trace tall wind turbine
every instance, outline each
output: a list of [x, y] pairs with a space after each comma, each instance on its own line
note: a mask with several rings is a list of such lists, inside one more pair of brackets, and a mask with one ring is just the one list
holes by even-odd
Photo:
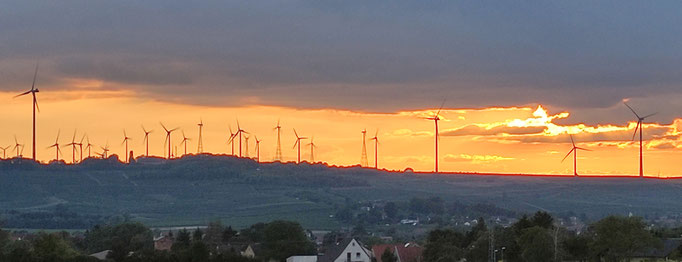
[[444, 100], [441, 106], [437, 112], [434, 117], [430, 117], [425, 119], [432, 120], [433, 120], [435, 124], [435, 172], [438, 173], [438, 169], [439, 165], [438, 166], [439, 158], [438, 156], [439, 152], [438, 148], [439, 136], [438, 121], [441, 120], [439, 116], [439, 114], [442, 109], [445, 102]]
[[375, 133], [375, 134], [376, 135], [369, 140], [374, 140], [375, 146], [375, 169], [378, 169], [378, 136], [378, 129]]
[[577, 177], [578, 177], [577, 168], [577, 154], [578, 150], [591, 151], [591, 150], [585, 148], [577, 147], [571, 134], [570, 136], [571, 141], [572, 145], [572, 148], [568, 153], [562, 160], [562, 162], [572, 153], [573, 153], [574, 163], [574, 176]]
[[79, 145], [75, 142], [76, 132], [78, 131], [74, 130], [74, 132], [71, 143], [70, 143], [65, 146], [71, 146], [72, 148], [72, 164], [76, 164], [75, 159], [76, 146]]
[[131, 140], [132, 140], [132, 138], [127, 136], [126, 130], [124, 128], [123, 132], [124, 134], [124, 138], [122, 144], [125, 144], [125, 163], [129, 163], [129, 154], [130, 154], [128, 150], [128, 141]]
[[635, 137], [639, 129], [639, 139], [640, 153], [639, 157], [640, 163], [640, 170], [639, 176], [642, 177], [644, 176], [643, 167], [643, 129], [644, 129], [643, 125], [643, 121], [647, 118], [657, 114], [657, 113], [650, 114], [642, 117], [639, 116], [636, 111], [625, 102], [624, 103], [633, 113], [637, 118], [638, 121], [634, 132], [632, 140], [634, 141]]
[[36, 160], [36, 109], [39, 113], [39, 107], [37, 102], [36, 93], [40, 91], [35, 87], [38, 69], [38, 64], [36, 64], [32, 86], [30, 90], [15, 96], [15, 98], [18, 97], [29, 94], [32, 94], [32, 99], [33, 103], [32, 107], [33, 111], [33, 131], [32, 158], [35, 162]]
[[179, 129], [177, 128], [175, 128], [170, 130], [166, 128], [163, 124], [164, 123], [160, 123], [162, 127], [165, 131], [166, 133], [166, 137], [164, 143], [164, 151], [165, 149], [166, 143], [168, 146], [168, 159], [171, 159], [172, 152], [171, 149], [171, 141], [172, 143], [171, 136], [172, 132], [173, 132]]
[[368, 166], [367, 154], [366, 145], [366, 129], [363, 129], [362, 132], [362, 147], [361, 162], [361, 166], [364, 167]]
[[146, 130], [144, 126], [142, 126], [142, 127], [144, 134], [143, 142], [145, 145], [145, 157], [148, 157], [149, 155], [149, 140], [148, 138], [149, 134], [153, 132], [153, 130]]
[[295, 147], [298, 146], [297, 163], [300, 163], [300, 150], [301, 144], [300, 140], [307, 139], [307, 137], [299, 137], [295, 129], [293, 129], [296, 137], [296, 141], [293, 147], [293, 148], [297, 148]]
[[58, 142], [60, 134], [60, 132], [59, 130], [56, 138], [55, 142], [56, 143], [52, 145], [46, 148], [49, 148], [47, 149], [55, 147], [56, 149], [56, 156], [55, 161], [59, 161], [59, 155], [61, 151], [60, 148], [59, 142]]
[[281, 161], [282, 159], [281, 142], [281, 129], [280, 122], [278, 119], [277, 126], [273, 128], [273, 130], [277, 130], [277, 146], [275, 156], [275, 161]]
[[203, 153], [203, 148], [202, 133], [204, 124], [202, 119], [200, 119], [200, 123], [198, 125], [199, 129], [198, 146], [197, 153], [199, 154]]
[[314, 135], [311, 139], [311, 141], [308, 145], [310, 146], [310, 163], [313, 164], [315, 163], [314, 153], [314, 149], [317, 147], [315, 143], [314, 142]]
[[184, 129], [182, 132], [183, 138], [180, 144], [183, 145], [184, 143], [184, 155], [182, 156], [187, 155], [187, 142], [191, 139], [187, 137], [186, 136], [184, 132]]
[[255, 137], [256, 149], [257, 156], [256, 154], [256, 157], [257, 163], [260, 163], [259, 156], [260, 158], [259, 148], [260, 150], [260, 142], [263, 140], [259, 140], [256, 135]]
[[10, 148], [12, 146], [10, 145], [6, 147], [0, 147], [0, 150], [4, 151], [3, 152], [3, 159], [6, 159], [6, 150]]

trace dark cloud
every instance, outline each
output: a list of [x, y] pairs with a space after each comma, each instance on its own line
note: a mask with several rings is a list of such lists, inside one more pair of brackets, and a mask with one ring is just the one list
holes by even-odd
[[[45, 79], [74, 78], [99, 78], [159, 98], [201, 104], [259, 103], [305, 107], [329, 107], [376, 111], [392, 111], [409, 108], [432, 107], [447, 96], [449, 107], [509, 106], [542, 103], [562, 109], [588, 110], [612, 108], [625, 98], [680, 95], [682, 80], [682, 28], [681, 3], [672, 1], [659, 2], [619, 1], [484, 2], [480, 1], [394, 1], [387, 3], [356, 1], [206, 1], [195, 3], [180, 1], [82, 1], [61, 2], [3, 1], [0, 11], [0, 32], [4, 37], [0, 44], [0, 67], [5, 78], [0, 90], [16, 90], [30, 78], [33, 63], [40, 57], [45, 65]], [[661, 111], [679, 112], [679, 105], [671, 100]], [[660, 117], [667, 120], [677, 115], [667, 114]], [[597, 118], [592, 114], [585, 119]]]

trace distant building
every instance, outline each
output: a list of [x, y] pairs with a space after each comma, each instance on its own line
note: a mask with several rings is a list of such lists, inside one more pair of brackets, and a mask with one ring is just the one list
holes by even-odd
[[312, 256], [292, 256], [286, 259], [286, 262], [317, 262], [317, 259], [318, 257], [314, 255], [310, 255]]
[[414, 243], [408, 243], [406, 244], [390, 244], [376, 245], [372, 247], [372, 251], [374, 255], [376, 262], [382, 262], [381, 257], [386, 250], [390, 250], [396, 257], [398, 262], [423, 262], [423, 247], [420, 246]]
[[154, 239], [154, 246], [155, 250], [171, 250], [172, 245], [174, 244], [174, 240], [173, 237], [166, 235], [162, 235], [162, 236], [155, 238]]

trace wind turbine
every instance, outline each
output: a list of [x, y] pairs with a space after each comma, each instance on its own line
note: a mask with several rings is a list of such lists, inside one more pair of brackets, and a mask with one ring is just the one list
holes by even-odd
[[297, 163], [300, 163], [300, 147], [301, 145], [300, 140], [307, 139], [307, 137], [299, 137], [295, 129], [293, 129], [296, 137], [296, 141], [293, 147], [294, 149], [298, 145]]
[[368, 166], [367, 154], [366, 149], [366, 129], [363, 129], [362, 132], [362, 138], [363, 136], [362, 145], [361, 162], [361, 166], [364, 167]]
[[183, 145], [184, 143], [184, 154], [183, 156], [187, 154], [187, 141], [191, 140], [190, 138], [186, 137], [185, 133], [184, 132], [183, 130], [182, 132], [183, 138], [180, 144]]
[[3, 152], [3, 159], [6, 159], [6, 150], [10, 148], [12, 146], [10, 145], [6, 147], [0, 147], [0, 148]]
[[277, 161], [281, 161], [282, 159], [281, 142], [280, 144], [281, 130], [280, 121], [278, 118], [277, 126], [273, 128], [273, 130], [277, 130], [277, 146], [275, 156], [275, 160]]
[[149, 152], [149, 142], [148, 138], [149, 134], [153, 132], [153, 130], [151, 130], [147, 131], [144, 127], [143, 125], [142, 127], [143, 131], [145, 135], [144, 134], [143, 142], [145, 145], [146, 152], [145, 153], [145, 157], [148, 157], [149, 155], [148, 150]]
[[369, 140], [374, 140], [375, 144], [375, 169], [378, 169], [378, 136], [378, 129], [375, 133], [375, 134], [376, 135]]
[[40, 112], [39, 107], [37, 102], [36, 93], [40, 91], [35, 87], [38, 69], [38, 64], [36, 64], [32, 86], [30, 90], [15, 96], [15, 98], [29, 94], [32, 94], [32, 98], [33, 104], [32, 108], [33, 110], [33, 131], [32, 158], [35, 162], [36, 160], [36, 109], [39, 113]]
[[639, 176], [642, 177], [644, 176], [643, 167], [643, 129], [644, 129], [643, 125], [643, 121], [647, 118], [657, 114], [657, 113], [650, 114], [642, 117], [639, 116], [636, 111], [625, 102], [623, 102], [633, 113], [637, 118], [638, 120], [633, 136], [632, 140], [634, 141], [636, 134], [637, 136], [637, 132], [639, 129], [639, 137], [640, 153], [639, 157], [640, 163], [640, 172]]
[[83, 142], [85, 139], [86, 136], [85, 133], [79, 143], [76, 144], [79, 146], [80, 155], [80, 159], [79, 162], [82, 162], [83, 158]]
[[166, 133], [166, 137], [164, 143], [164, 151], [165, 149], [166, 143], [168, 146], [168, 159], [171, 159], [171, 153], [172, 155], [171, 146], [171, 141], [172, 143], [171, 136], [172, 132], [173, 132], [179, 129], [177, 128], [176, 128], [169, 130], [162, 124], [164, 123], [160, 123], [162, 127], [165, 131]]
[[123, 132], [124, 134], [124, 138], [122, 144], [125, 144], [125, 159], [126, 159], [125, 163], [129, 163], [129, 159], [128, 142], [130, 140], [132, 140], [132, 138], [127, 136], [126, 130], [124, 128]]
[[314, 152], [314, 148], [316, 148], [317, 147], [314, 142], [314, 135], [311, 139], [311, 141], [308, 145], [310, 146], [310, 158], [311, 164], [313, 164], [315, 163]]
[[231, 146], [231, 156], [234, 156], [234, 140], [233, 142], [235, 135], [236, 137], [236, 133], [233, 133], [232, 129], [231, 128], [231, 124], [229, 127], [230, 133], [230, 137], [228, 139], [228, 144], [232, 145]]
[[55, 147], [56, 149], [56, 157], [55, 161], [59, 161], [59, 153], [61, 152], [59, 142], [58, 142], [60, 134], [60, 132], [59, 130], [56, 138], [55, 142], [56, 143], [52, 145], [46, 148], [49, 148], [47, 149]]
[[16, 156], [17, 158], [22, 157], [21, 151], [22, 153], [23, 151], [23, 144], [19, 144], [15, 134], [14, 138], [15, 142], [14, 149], [12, 150], [16, 151]]
[[574, 176], [577, 177], [578, 177], [577, 168], [577, 154], [578, 150], [591, 151], [591, 150], [585, 148], [577, 147], [571, 134], [570, 137], [572, 145], [572, 148], [562, 160], [562, 162], [572, 153], [573, 153], [574, 163]]
[[242, 157], [242, 133], [246, 134], [250, 134], [241, 128], [238, 120], [237, 119], [237, 124], [238, 128], [236, 132], [232, 138], [231, 141], [238, 136], [239, 136], [239, 157]]
[[72, 142], [66, 145], [67, 146], [71, 146], [72, 148], [72, 164], [75, 164], [75, 155], [77, 143], [75, 142], [75, 138], [77, 130], [74, 130], [74, 133], [72, 138]]
[[109, 146], [107, 141], [107, 144], [103, 147], [101, 147], [103, 151], [103, 153], [101, 155], [103, 159], [106, 159], [108, 156]]
[[439, 116], [439, 114], [442, 109], [445, 102], [444, 100], [434, 117], [430, 117], [425, 119], [432, 120], [433, 120], [435, 124], [435, 172], [438, 173], [438, 166], [439, 168], [438, 161], [439, 161], [438, 154], [439, 153], [438, 146], [439, 138], [438, 121], [441, 120]]
[[89, 135], [86, 140], [87, 142], [86, 148], [88, 151], [88, 158], [92, 157], [91, 156], [91, 149], [94, 145], [95, 144], [91, 144], [89, 140]]
[[256, 151], [257, 155], [256, 157], [257, 163], [260, 163], [259, 156], [261, 155], [259, 154], [260, 142], [263, 140], [259, 140], [256, 135], [255, 137], [256, 147]]
[[250, 137], [247, 135], [244, 136], [245, 146], [245, 152], [244, 156], [247, 158], [249, 158], [249, 141]]
[[199, 154], [203, 153], [203, 148], [202, 135], [203, 125], [204, 127], [203, 121], [204, 120], [200, 119], [200, 123], [198, 124], [199, 130], [198, 146], [197, 153]]

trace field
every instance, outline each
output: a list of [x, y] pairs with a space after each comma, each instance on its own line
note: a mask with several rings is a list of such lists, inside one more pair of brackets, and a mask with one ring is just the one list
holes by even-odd
[[79, 214], [105, 216], [126, 215], [152, 226], [176, 226], [205, 225], [209, 220], [220, 219], [226, 224], [242, 227], [261, 221], [280, 219], [297, 220], [307, 228], [332, 229], [343, 226], [331, 216], [344, 204], [356, 201], [385, 201], [406, 202], [412, 198], [438, 196], [447, 202], [458, 201], [464, 203], [490, 203], [503, 208], [520, 212], [533, 212], [539, 210], [557, 213], [570, 211], [596, 218], [608, 214], [652, 216], [682, 213], [682, 179], [594, 178], [468, 175], [464, 174], [413, 174], [379, 171], [360, 168], [335, 168], [322, 165], [269, 163], [259, 165], [250, 160], [223, 156], [187, 156], [170, 162], [156, 159], [126, 166], [114, 161], [89, 159], [81, 165], [71, 166], [58, 164], [46, 165], [6, 160], [0, 163], [0, 210], [23, 212], [54, 210], [58, 206]]

